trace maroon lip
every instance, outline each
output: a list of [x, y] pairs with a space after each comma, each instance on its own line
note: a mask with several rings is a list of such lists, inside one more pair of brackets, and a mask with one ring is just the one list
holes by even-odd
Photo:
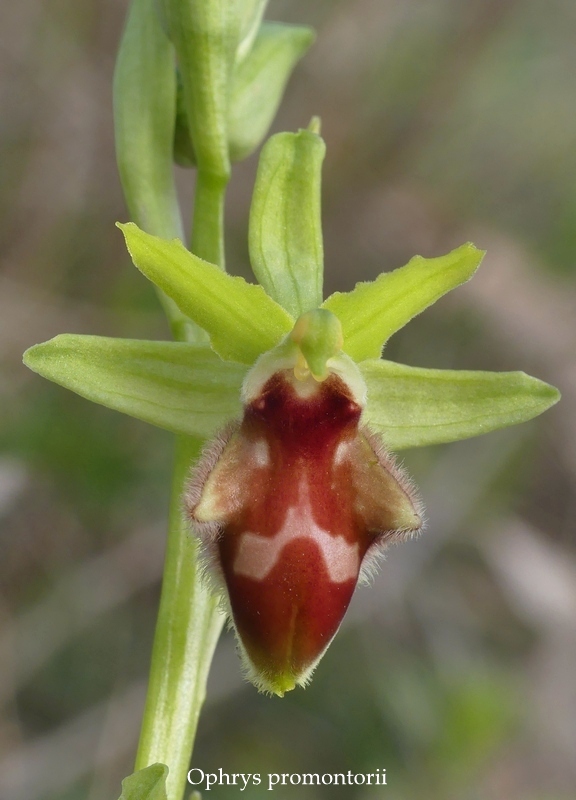
[[[349, 604], [358, 576], [361, 561], [370, 543], [369, 536], [362, 536], [361, 523], [353, 509], [353, 495], [349, 464], [334, 465], [336, 450], [342, 442], [351, 441], [356, 434], [361, 408], [350, 399], [343, 381], [330, 377], [309, 400], [300, 398], [280, 373], [267, 382], [260, 397], [246, 409], [240, 433], [250, 441], [266, 441], [270, 463], [251, 487], [250, 498], [241, 515], [227, 526], [218, 544], [235, 622], [249, 656], [256, 666], [267, 672], [299, 675], [313, 664], [333, 637]], [[245, 531], [272, 540], [282, 538], [273, 567], [259, 579], [234, 571]], [[340, 571], [339, 580], [332, 579], [326, 564], [337, 538], [349, 553], [349, 568]], [[324, 550], [320, 549], [318, 541], [324, 542]]]
[[[404, 477], [359, 428], [361, 410], [344, 381], [333, 374], [306, 396], [300, 393], [290, 371], [280, 371], [267, 381], [258, 397], [246, 407], [240, 427], [233, 432], [212, 469], [202, 468], [207, 477], [191, 500], [190, 516], [198, 521], [204, 498], [208, 496], [220, 534], [208, 544], [225, 585], [235, 626], [252, 669], [264, 687], [275, 689], [279, 676], [286, 687], [303, 680], [333, 638], [349, 605], [364, 559], [373, 546], [397, 530], [419, 528], [420, 521]], [[205, 511], [200, 523], [207, 523]]]

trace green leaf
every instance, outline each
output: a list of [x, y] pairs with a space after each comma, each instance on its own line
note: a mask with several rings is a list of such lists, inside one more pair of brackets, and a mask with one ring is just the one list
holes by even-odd
[[29, 349], [24, 355], [24, 363], [31, 369], [46, 378], [65, 387], [90, 400], [162, 428], [178, 433], [207, 438], [232, 418], [241, 415], [240, 390], [246, 370], [242, 365], [222, 361], [208, 346], [176, 342], [159, 342], [64, 334]]
[[265, 136], [279, 106], [285, 87], [295, 65], [312, 43], [315, 36], [314, 31], [309, 27], [264, 22], [260, 29], [251, 51], [236, 69], [233, 77], [228, 122], [228, 139], [231, 159], [235, 162], [246, 157], [256, 149]]
[[174, 66], [174, 48], [163, 31], [156, 13], [155, 0], [132, 0], [114, 74], [114, 114], [117, 161], [124, 191], [131, 217], [150, 233], [166, 237], [182, 236], [182, 228], [173, 173], [172, 155], [176, 101], [176, 78]]
[[174, 300], [182, 312], [207, 331], [214, 349], [222, 358], [248, 364], [253, 363], [259, 355], [277, 345], [281, 338], [293, 328], [293, 319], [265, 293], [262, 287], [247, 283], [244, 279], [228, 275], [214, 265], [204, 261], [188, 251], [179, 240], [168, 241], [146, 234], [132, 223], [118, 224], [125, 236], [128, 249], [135, 264], [141, 272]]
[[382, 434], [385, 443], [393, 450], [460, 440], [526, 421], [540, 414], [559, 400], [560, 394], [557, 389], [522, 372], [494, 372], [440, 370], [417, 368], [382, 360], [368, 360], [358, 365], [367, 385], [368, 401], [362, 420]]
[[470, 279], [482, 260], [484, 253], [469, 242], [444, 256], [433, 258], [413, 257], [407, 265], [388, 273], [383, 273], [374, 282], [360, 283], [349, 293], [334, 293], [322, 304], [340, 318], [344, 335], [344, 351], [357, 361], [379, 357], [386, 341], [416, 315], [420, 313], [446, 293]]
[[[182, 235], [182, 225], [173, 172], [173, 146], [176, 106], [176, 78], [174, 66], [175, 52], [161, 25], [154, 0], [132, 0], [116, 64], [113, 89], [116, 154], [123, 189], [132, 220], [150, 233], [168, 238]], [[206, 341], [206, 335], [181, 313], [170, 298], [158, 291], [159, 298], [169, 318], [173, 334], [176, 338], [199, 342]]]
[[167, 800], [166, 781], [169, 771], [167, 765], [156, 763], [134, 773], [122, 781], [122, 793], [119, 800]]
[[324, 141], [312, 130], [302, 130], [297, 133], [280, 133], [268, 140], [261, 153], [250, 214], [249, 235], [250, 256], [253, 270], [259, 282], [273, 298], [295, 317], [319, 306], [322, 300], [323, 260], [320, 197], [321, 167], [325, 152]]

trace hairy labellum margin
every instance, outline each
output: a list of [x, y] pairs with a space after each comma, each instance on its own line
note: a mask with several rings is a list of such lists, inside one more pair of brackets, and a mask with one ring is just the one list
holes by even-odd
[[194, 470], [185, 498], [186, 510], [203, 545], [208, 570], [226, 598], [248, 677], [259, 689], [281, 695], [298, 684], [304, 686], [339, 627], [357, 583], [387, 545], [411, 535], [422, 527], [421, 506], [409, 478], [397, 465], [374, 434], [360, 424], [366, 391], [356, 365], [342, 354], [327, 361], [327, 377], [320, 380], [300, 368], [302, 360], [273, 356], [274, 350], [262, 358], [248, 375], [243, 390], [244, 414], [240, 422], [232, 424], [208, 446]]

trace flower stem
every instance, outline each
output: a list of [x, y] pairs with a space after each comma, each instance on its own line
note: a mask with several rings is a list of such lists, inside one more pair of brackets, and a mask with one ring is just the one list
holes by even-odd
[[227, 177], [215, 175], [199, 169], [197, 176], [192, 227], [191, 250], [202, 259], [218, 265], [224, 269], [225, 265], [223, 228], [225, 191], [227, 182]]
[[[149, 684], [136, 762], [137, 771], [158, 762], [168, 765], [167, 800], [181, 800], [185, 791], [187, 771], [213, 653], [223, 622], [215, 597], [206, 590], [201, 581], [196, 543], [183, 516], [181, 500], [191, 463], [199, 456], [201, 441], [181, 437], [177, 440], [162, 591], [151, 662]], [[126, 198], [133, 220], [150, 233], [167, 238], [184, 238], [172, 164], [176, 89], [173, 46], [159, 25], [154, 0], [133, 0], [116, 68], [114, 88], [116, 146], [119, 169]], [[204, 259], [224, 266], [223, 218], [224, 198], [227, 180], [200, 168], [197, 182], [192, 243], [193, 250]], [[182, 313], [171, 299], [159, 291], [159, 296], [175, 339], [180, 341], [207, 342], [207, 335]]]
[[200, 712], [205, 696], [205, 690], [210, 664], [223, 621], [217, 607], [217, 599], [206, 591], [200, 580], [197, 547], [191, 536], [181, 508], [182, 489], [192, 461], [199, 454], [200, 442], [180, 436], [177, 441], [170, 510], [168, 538], [161, 598], [154, 643], [148, 692], [135, 769], [141, 769], [155, 762], [168, 764], [167, 792], [169, 800], [179, 800], [183, 797], [188, 767]]
[[[202, 442], [186, 437], [177, 437], [167, 545], [160, 604], [153, 648], [148, 691], [135, 768], [137, 770], [158, 762], [168, 764], [167, 792], [168, 800], [181, 800], [184, 794], [187, 773], [200, 711], [204, 701], [210, 665], [223, 622], [216, 597], [208, 592], [201, 581], [197, 547], [183, 514], [181, 499], [191, 464], [199, 455]], [[224, 266], [223, 213], [226, 184], [200, 172], [197, 180], [192, 248], [201, 257]], [[171, 318], [173, 336], [178, 339], [196, 338], [194, 330], [178, 324], [179, 320]]]

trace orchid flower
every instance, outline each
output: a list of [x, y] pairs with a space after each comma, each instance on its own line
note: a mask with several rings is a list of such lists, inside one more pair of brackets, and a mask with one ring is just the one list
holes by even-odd
[[232, 276], [190, 252], [179, 240], [165, 240], [144, 232], [131, 222], [120, 226], [135, 266], [176, 305], [183, 315], [205, 331], [210, 342], [142, 341], [66, 334], [31, 348], [24, 357], [29, 368], [89, 399], [171, 431], [207, 441], [202, 457], [192, 467], [182, 507], [202, 545], [207, 580], [218, 593], [235, 629], [246, 674], [259, 689], [279, 695], [306, 682], [337, 631], [359, 579], [371, 573], [374, 562], [388, 544], [415, 534], [423, 525], [423, 509], [416, 490], [389, 451], [462, 439], [528, 420], [558, 401], [559, 393], [552, 387], [521, 372], [502, 373], [424, 369], [381, 359], [387, 339], [443, 295], [468, 280], [480, 265], [484, 253], [468, 243], [439, 258], [414, 257], [408, 264], [351, 290], [322, 299], [323, 251], [320, 218], [320, 170], [325, 147], [314, 123], [309, 129], [272, 136], [262, 151], [251, 209], [249, 237], [251, 264], [259, 285]]

